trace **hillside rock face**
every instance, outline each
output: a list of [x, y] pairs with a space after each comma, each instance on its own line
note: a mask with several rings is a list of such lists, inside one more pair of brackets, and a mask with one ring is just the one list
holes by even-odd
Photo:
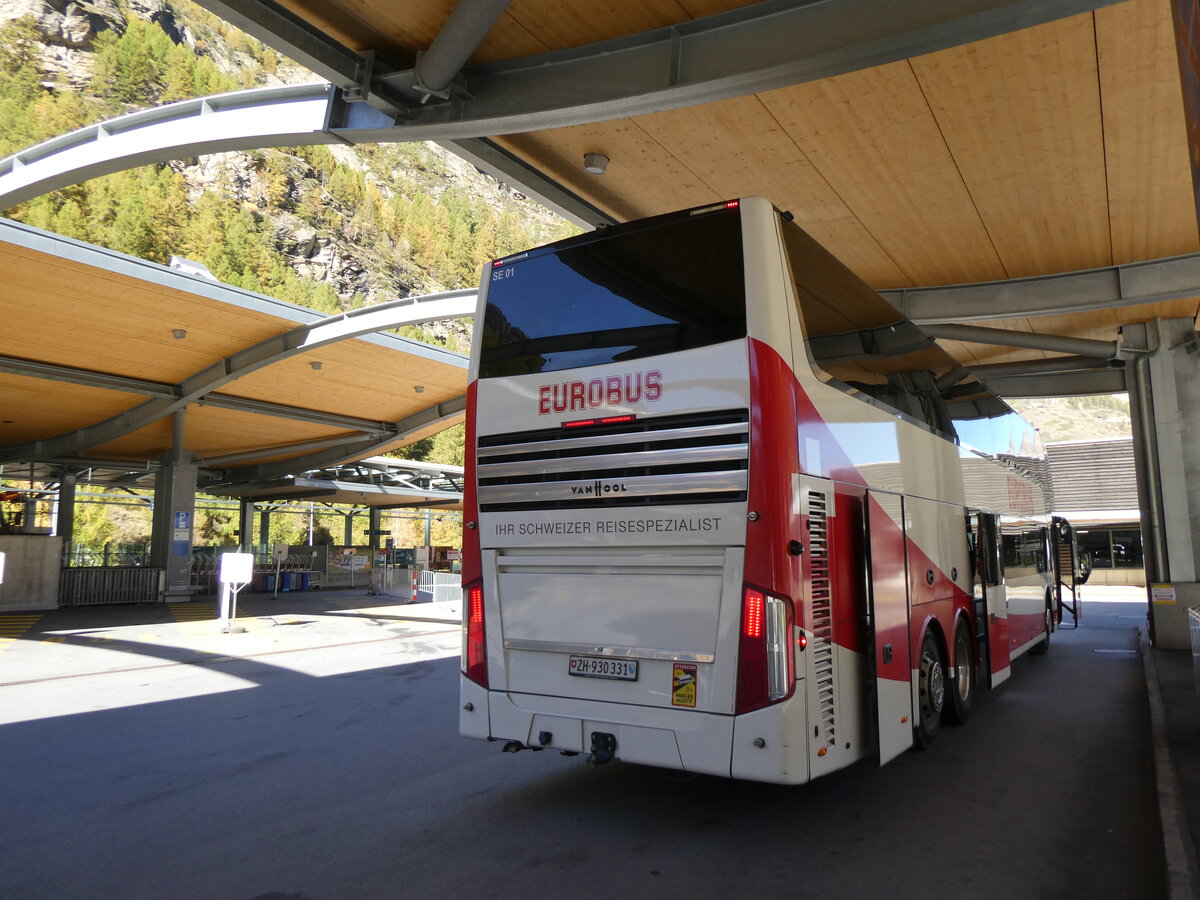
[[[46, 44], [75, 49], [91, 49], [95, 36], [105, 29], [124, 30], [125, 19], [112, 0], [16, 0], [7, 0], [0, 8], [0, 22], [31, 16], [37, 21], [39, 31]], [[150, 0], [162, 7], [161, 0]]]

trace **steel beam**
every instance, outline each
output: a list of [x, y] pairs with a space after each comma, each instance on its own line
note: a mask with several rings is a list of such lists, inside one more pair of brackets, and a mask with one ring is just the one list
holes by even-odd
[[968, 325], [944, 324], [922, 325], [922, 331], [935, 338], [1063, 353], [1106, 359], [1117, 359], [1121, 353], [1117, 341], [1103, 341]]
[[986, 383], [995, 393], [1005, 398], [1034, 398], [1076, 396], [1117, 393], [1127, 391], [1126, 375], [1122, 368], [1084, 372], [1050, 374], [1035, 378], [1026, 376], [1010, 377], [987, 377]]
[[[870, 68], [1092, 10], [1117, 0], [959, 0], [953, 4], [931, 0], [882, 4], [875, 0], [767, 0], [727, 12], [668, 27], [560, 51], [465, 67], [459, 79], [462, 89], [443, 102], [430, 102], [404, 112], [393, 129], [364, 130], [354, 140], [435, 140], [550, 129], [645, 114], [731, 98]], [[412, 84], [413, 71], [398, 71], [377, 79], [385, 86]]]
[[256, 449], [195, 460], [197, 465], [204, 468], [214, 468], [265, 457], [300, 453], [343, 445], [349, 437], [343, 434], [327, 438], [306, 441], [283, 445], [268, 445]]
[[291, 11], [269, 0], [198, 0], [201, 6], [248, 34], [260, 40], [321, 77], [342, 87], [353, 87], [356, 83], [356, 75], [363, 62], [363, 57], [332, 38]]
[[492, 141], [484, 138], [465, 138], [437, 142], [444, 148], [470, 163], [477, 168], [535, 200], [544, 207], [582, 227], [590, 229], [603, 225], [617, 224], [618, 220], [572, 192]]
[[1004, 363], [979, 365], [971, 367], [970, 372], [980, 378], [1036, 376], [1082, 372], [1110, 371], [1115, 368], [1123, 368], [1123, 361], [1105, 361], [1095, 357], [1065, 356]]
[[[131, 393], [158, 398], [173, 398], [179, 395], [176, 385], [120, 376], [62, 365], [43, 363], [9, 357], [0, 357], [0, 372]], [[206, 395], [198, 402], [203, 405], [249, 413], [272, 416], [359, 432], [384, 434], [388, 425], [384, 422], [302, 408], [263, 401], [212, 393]]]
[[309, 84], [249, 90], [178, 102], [134, 113], [82, 128], [26, 149], [0, 161], [0, 209], [5, 209], [53, 190], [92, 178], [146, 164], [214, 152], [339, 142], [339, 138], [325, 130], [335, 99], [335, 89], [329, 84]]
[[1068, 273], [968, 284], [888, 290], [879, 292], [910, 319], [918, 324], [962, 323], [1007, 318], [1032, 317], [1090, 311], [1200, 296], [1200, 252], [1185, 255]]
[[509, 4], [509, 0], [459, 0], [427, 51], [418, 55], [411, 85], [425, 102], [431, 97], [448, 97], [447, 90], [463, 67]]
[[[245, 375], [282, 360], [338, 341], [401, 325], [472, 315], [475, 309], [476, 290], [468, 289], [393, 301], [340, 314], [289, 330], [229, 356], [192, 375], [176, 386], [172, 397], [154, 397], [118, 415], [75, 431], [29, 443], [0, 448], [0, 461], [70, 455], [132, 433], [205, 397], [220, 387]], [[385, 439], [383, 445], [393, 442]]]
[[[402, 112], [395, 129], [382, 129], [354, 138], [367, 141], [440, 140], [538, 130], [655, 112], [744, 95], [884, 64], [1093, 10], [1117, 0], [959, 0], [953, 4], [928, 0], [883, 4], [873, 0], [767, 0], [724, 13], [642, 33], [565, 50], [463, 68], [448, 100], [415, 104]], [[349, 68], [354, 52], [318, 44], [268, 0], [200, 0], [202, 5], [234, 22], [252, 35], [343, 86], [357, 74]], [[379, 96], [414, 84], [416, 72], [411, 68], [374, 74], [365, 89]]]
[[366, 438], [289, 460], [226, 470], [224, 476], [226, 483], [237, 484], [280, 478], [301, 471], [309, 471], [337, 465], [375, 455], [388, 447], [410, 441], [413, 435], [432, 426], [448, 427], [462, 421], [465, 416], [466, 396], [462, 395], [416, 413], [392, 424], [390, 437], [382, 440]]

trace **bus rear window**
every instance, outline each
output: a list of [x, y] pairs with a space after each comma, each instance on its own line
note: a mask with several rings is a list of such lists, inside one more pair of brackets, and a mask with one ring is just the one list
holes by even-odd
[[484, 378], [536, 373], [631, 360], [705, 346], [747, 336], [740, 218], [737, 209], [671, 219], [628, 229], [620, 227], [538, 250], [492, 270], [484, 316], [479, 375]]

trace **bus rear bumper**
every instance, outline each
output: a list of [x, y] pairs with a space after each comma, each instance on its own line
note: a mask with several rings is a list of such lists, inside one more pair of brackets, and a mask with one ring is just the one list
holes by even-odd
[[[796, 783], [808, 780], [807, 765], [799, 760], [772, 759], [782, 750], [787, 753], [788, 743], [780, 733], [794, 730], [784, 723], [785, 711], [778, 707], [738, 717], [686, 710], [653, 708], [596, 701], [490, 691], [461, 676], [460, 733], [467, 737], [520, 742], [528, 746], [582, 753], [591, 752], [593, 733], [614, 735], [616, 742], [615, 757], [627, 762], [719, 776]], [[754, 747], [754, 736], [768, 734], [770, 751]], [[803, 749], [802, 737], [790, 750]]]
[[460, 733], [470, 737], [499, 740], [516, 740], [529, 746], [588, 754], [592, 748], [592, 732], [614, 735], [617, 744], [616, 757], [622, 761], [729, 777], [734, 717], [688, 711], [642, 707], [596, 701], [490, 691], [461, 676]]

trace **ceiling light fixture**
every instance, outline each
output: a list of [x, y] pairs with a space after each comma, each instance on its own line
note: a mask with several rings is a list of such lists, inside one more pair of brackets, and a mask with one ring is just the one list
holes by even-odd
[[187, 335], [187, 331], [181, 328], [177, 328], [172, 330], [172, 335], [175, 339], [180, 340], [184, 339]]
[[584, 168], [586, 172], [596, 175], [601, 175], [605, 174], [610, 161], [609, 157], [600, 153], [584, 153]]
[[310, 367], [314, 370], [321, 370], [323, 364], [319, 361], [310, 361]]

